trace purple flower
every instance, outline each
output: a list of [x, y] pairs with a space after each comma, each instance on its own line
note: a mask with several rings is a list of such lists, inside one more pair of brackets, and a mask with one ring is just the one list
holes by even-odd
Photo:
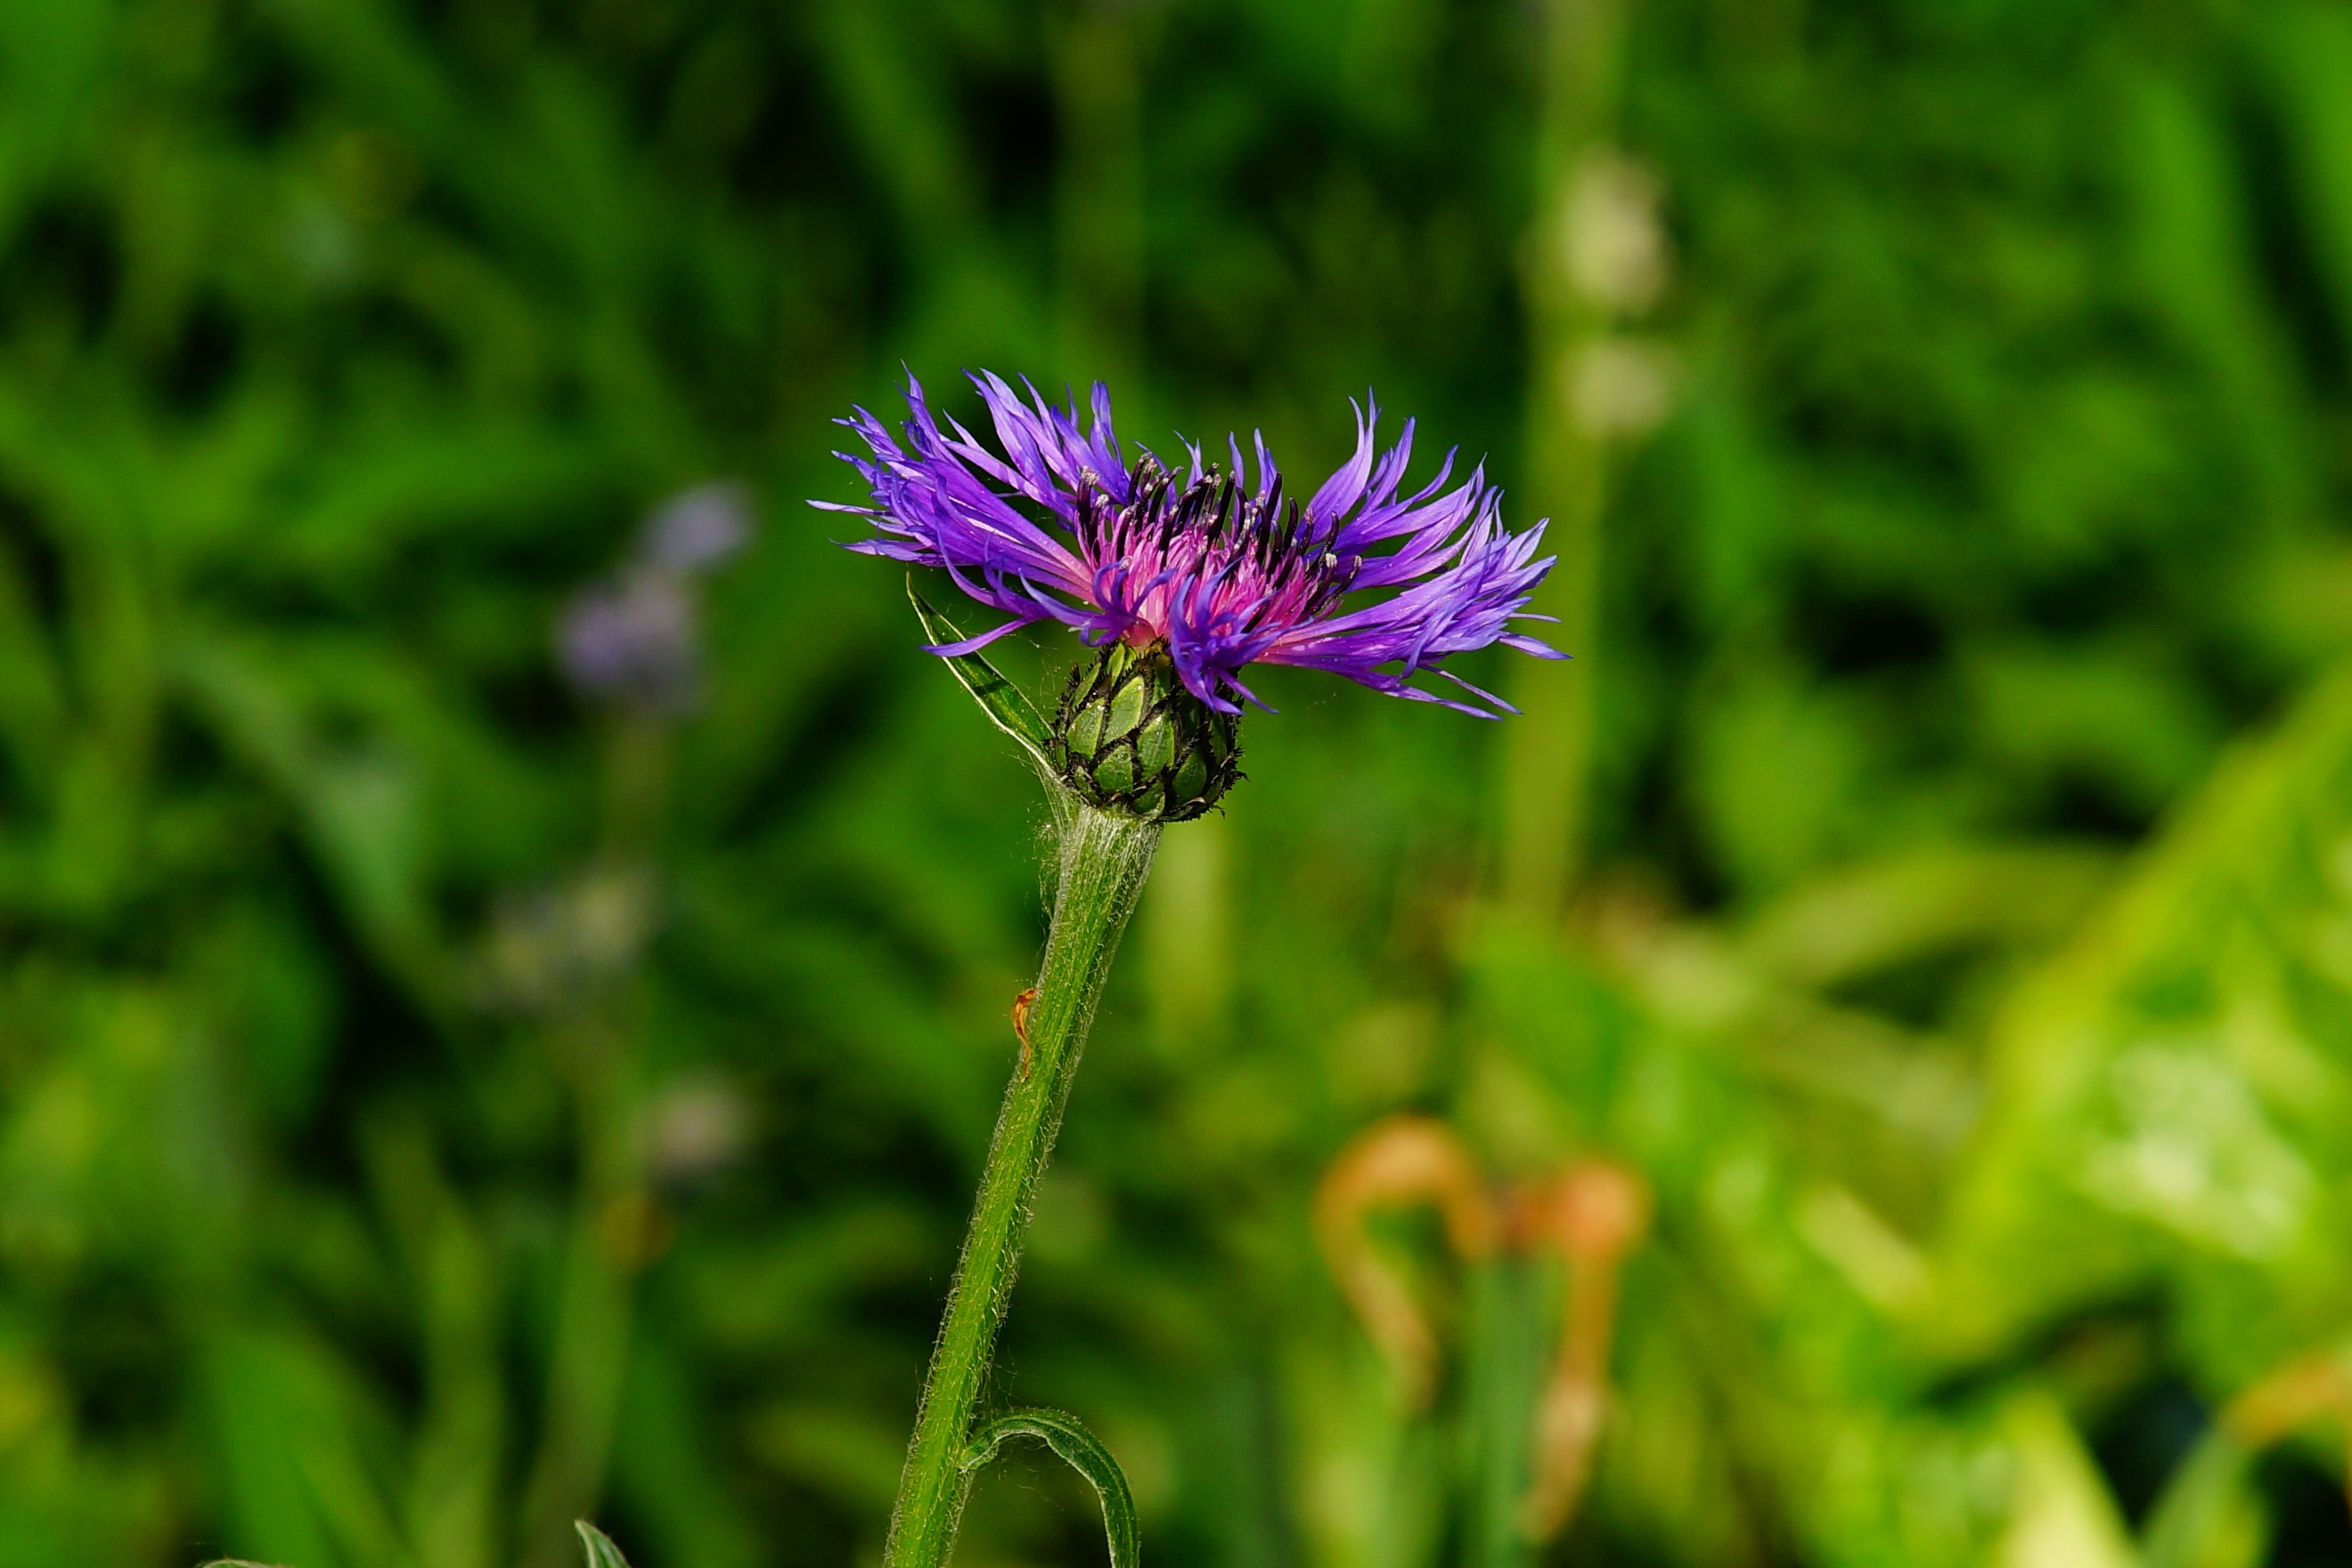
[[730, 480], [717, 480], [679, 491], [662, 503], [646, 521], [641, 550], [642, 558], [677, 572], [708, 571], [740, 550], [751, 539], [751, 494], [743, 484]]
[[752, 531], [750, 491], [739, 482], [720, 479], [679, 491], [659, 503], [644, 526], [636, 555], [611, 579], [576, 595], [556, 624], [555, 645], [560, 668], [578, 690], [653, 714], [677, 717], [695, 704], [700, 659], [696, 581], [749, 543]]
[[[1076, 405], [1053, 407], [1031, 386], [1025, 401], [999, 375], [971, 376], [992, 419], [999, 448], [991, 448], [953, 418], [941, 425], [910, 375], [907, 394], [910, 416], [897, 436], [864, 409], [844, 423], [863, 437], [871, 459], [842, 453], [871, 488], [871, 505], [813, 504], [870, 518], [879, 535], [848, 544], [861, 552], [946, 570], [964, 594], [1013, 617], [987, 633], [930, 652], [968, 653], [1016, 628], [1052, 619], [1075, 628], [1090, 646], [1163, 644], [1185, 689], [1211, 709], [1229, 714], [1257, 700], [1239, 676], [1252, 663], [1325, 668], [1386, 693], [1496, 718], [1510, 705], [1441, 668], [1445, 658], [1499, 642], [1545, 658], [1565, 656], [1510, 626], [1515, 620], [1542, 620], [1525, 607], [1553, 558], [1538, 555], [1542, 524], [1514, 535], [1500, 521], [1500, 493], [1478, 468], [1449, 491], [1453, 453], [1418, 492], [1400, 496], [1413, 438], [1412, 420], [1391, 449], [1375, 453], [1376, 406], [1359, 410], [1356, 454], [1303, 503], [1285, 497], [1283, 480], [1260, 437], [1252, 485], [1237, 441], [1229, 441], [1230, 467], [1206, 462], [1192, 443], [1181, 474], [1147, 450], [1127, 460], [1113, 428], [1107, 387], [1093, 387], [1091, 423], [1082, 432]], [[1471, 700], [1454, 700], [1410, 683], [1425, 671], [1453, 681]]]
[[578, 689], [652, 712], [677, 715], [693, 706], [698, 671], [695, 606], [685, 582], [676, 574], [639, 563], [624, 574], [617, 582], [586, 590], [574, 598], [557, 624], [556, 643], [561, 668]]

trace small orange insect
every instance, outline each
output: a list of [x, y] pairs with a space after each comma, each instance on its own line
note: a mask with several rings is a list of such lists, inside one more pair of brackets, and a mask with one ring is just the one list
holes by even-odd
[[1028, 1014], [1038, 992], [1034, 986], [1024, 990], [1016, 995], [1011, 1009], [1011, 1019], [1021, 1046], [1019, 1060], [1019, 1073], [1025, 1078], [1029, 1068], [1031, 1049], [1027, 1030]]

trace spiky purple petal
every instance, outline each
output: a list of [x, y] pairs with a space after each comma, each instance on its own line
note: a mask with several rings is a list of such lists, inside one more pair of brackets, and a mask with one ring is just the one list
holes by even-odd
[[[1147, 450], [1128, 461], [1113, 427], [1108, 388], [1097, 383], [1084, 429], [1075, 403], [1057, 408], [1024, 382], [1025, 396], [992, 372], [971, 375], [997, 439], [993, 449], [952, 418], [943, 426], [910, 374], [908, 419], [896, 435], [863, 408], [843, 423], [863, 438], [871, 457], [842, 454], [869, 487], [869, 506], [817, 505], [869, 518], [877, 533], [846, 547], [888, 559], [944, 569], [965, 595], [1011, 617], [992, 630], [932, 652], [968, 653], [1014, 629], [1051, 618], [1071, 627], [1089, 644], [1164, 642], [1182, 683], [1202, 701], [1224, 713], [1256, 700], [1238, 677], [1250, 663], [1291, 664], [1331, 671], [1385, 693], [1495, 718], [1509, 704], [1442, 669], [1444, 658], [1498, 642], [1542, 658], [1566, 657], [1511, 624], [1543, 619], [1525, 608], [1553, 558], [1538, 556], [1543, 524], [1514, 535], [1500, 521], [1500, 494], [1479, 468], [1449, 491], [1454, 453], [1421, 489], [1401, 495], [1415, 429], [1409, 419], [1393, 447], [1376, 447], [1377, 405], [1358, 408], [1356, 451], [1304, 504], [1284, 500], [1282, 478], [1262, 438], [1254, 437], [1255, 485], [1237, 438], [1228, 439], [1229, 468], [1204, 463], [1200, 447], [1186, 442], [1187, 471], [1180, 475]], [[1423, 672], [1436, 673], [1475, 700], [1468, 702], [1411, 684]], [[1391, 596], [1348, 606], [1349, 597], [1381, 589]]]

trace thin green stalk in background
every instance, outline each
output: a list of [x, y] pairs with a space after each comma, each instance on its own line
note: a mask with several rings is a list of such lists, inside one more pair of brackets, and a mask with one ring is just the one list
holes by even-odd
[[523, 1494], [524, 1563], [534, 1568], [552, 1568], [570, 1560], [575, 1518], [594, 1507], [605, 1482], [629, 1354], [638, 1244], [640, 1171], [635, 1132], [639, 1117], [634, 1029], [594, 1017], [569, 1030], [583, 1169], [564, 1258], [547, 1385], [543, 1435]]
[[1079, 1056], [1118, 943], [1150, 871], [1160, 825], [1100, 812], [1066, 798], [1057, 804], [1061, 832], [1057, 890], [1042, 972], [1027, 1012], [1023, 1049], [1002, 1108], [925, 1386], [885, 1550], [887, 1568], [940, 1568], [950, 1554], [972, 1471], [966, 1465], [971, 1428], [1013, 1280], [1034, 1188], [1049, 1160]]
[[1140, 127], [1142, 89], [1141, 32], [1150, 19], [1138, 7], [1081, 0], [1052, 12], [1048, 37], [1056, 110], [1065, 131], [1055, 191], [1056, 304], [1060, 355], [1070, 372], [1123, 384], [1137, 378], [1143, 312], [1144, 183]]
[[1550, 520], [1547, 545], [1558, 554], [1558, 567], [1538, 590], [1531, 607], [1559, 619], [1555, 645], [1574, 656], [1569, 665], [1520, 667], [1511, 694], [1524, 717], [1510, 729], [1502, 782], [1499, 885], [1506, 906], [1538, 920], [1554, 918], [1580, 874], [1585, 848], [1593, 720], [1593, 692], [1607, 453], [1576, 405], [1579, 363], [1607, 324], [1606, 310], [1576, 285], [1568, 258], [1579, 173], [1611, 137], [1619, 95], [1623, 0], [1549, 0], [1544, 6], [1545, 53], [1541, 120], [1536, 148], [1536, 199], [1523, 283], [1531, 334], [1526, 503]]
[[[621, 1409], [635, 1313], [635, 1275], [644, 1263], [652, 1205], [645, 1188], [642, 994], [625, 983], [597, 996], [583, 1013], [552, 1023], [547, 1041], [574, 1097], [580, 1165], [577, 1193], [560, 1278], [539, 1445], [523, 1489], [521, 1563], [528, 1568], [559, 1568], [571, 1561], [577, 1517], [594, 1509], [606, 1484]], [[605, 746], [600, 870], [573, 897], [596, 895], [636, 908], [624, 923], [642, 929], [655, 888], [655, 866], [673, 757], [670, 717], [656, 711], [624, 709], [614, 715]]]

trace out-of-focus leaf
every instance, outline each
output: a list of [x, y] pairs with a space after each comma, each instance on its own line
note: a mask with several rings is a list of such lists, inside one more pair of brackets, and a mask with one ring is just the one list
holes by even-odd
[[2143, 1559], [2147, 1568], [2253, 1568], [2264, 1560], [2272, 1537], [2268, 1510], [2253, 1484], [2253, 1455], [2224, 1429], [2209, 1434], [2182, 1462], [2151, 1510], [2145, 1530]]
[[756, 1414], [750, 1432], [755, 1454], [770, 1467], [803, 1484], [873, 1514], [887, 1514], [895, 1493], [903, 1463], [905, 1442], [896, 1425], [860, 1409], [795, 1403], [776, 1405]]
[[1874, 969], [1976, 942], [2048, 942], [2067, 933], [2114, 870], [2114, 855], [2084, 845], [1993, 848], [1940, 848], [1877, 861], [1811, 881], [1761, 912], [1741, 938], [1747, 958], [1773, 973], [1809, 986], [1832, 985]]
[[[2352, 678], [2340, 672], [2308, 695], [2277, 731], [2243, 748], [2158, 841], [2078, 941], [2024, 985], [1996, 1027], [1992, 1113], [1981, 1152], [1959, 1187], [1946, 1323], [1970, 1342], [2096, 1295], [2160, 1279], [2179, 1294], [2188, 1342], [2203, 1378], [2229, 1391], [2341, 1329], [2339, 1305], [2352, 1281], [2328, 1237], [2341, 1229], [2337, 1194], [2352, 1164], [2352, 1084], [2342, 1068], [2352, 1041]], [[2063, 1271], [2029, 1266], [2026, 1258], [2066, 1257]]]
[[2338, 307], [2352, 300], [2352, 110], [2347, 108], [2342, 85], [2352, 77], [2352, 26], [2336, 8], [2305, 0], [2265, 10], [2253, 30], [2260, 60], [2284, 89], [2280, 97], [2293, 175], [2297, 179], [2313, 223], [2315, 258]]
[[329, 742], [296, 688], [262, 660], [216, 642], [199, 642], [185, 650], [181, 674], [215, 718], [226, 738], [268, 775], [303, 818], [324, 868], [349, 905], [355, 922], [403, 971], [421, 974], [434, 942], [425, 905], [424, 784], [415, 757], [377, 739]]
[[225, 1458], [232, 1512], [241, 1533], [269, 1556], [301, 1564], [349, 1564], [351, 1568], [393, 1568], [403, 1557], [397, 1531], [366, 1460], [362, 1408], [343, 1373], [319, 1347], [285, 1336], [231, 1331], [208, 1348], [205, 1367], [211, 1418]]
[[2012, 1515], [2008, 1531], [1993, 1560], [1999, 1568], [2138, 1568], [2139, 1560], [2104, 1481], [2062, 1410], [2050, 1399], [2024, 1394], [2014, 1401], [2003, 1417], [2015, 1470], [2011, 1481]]

